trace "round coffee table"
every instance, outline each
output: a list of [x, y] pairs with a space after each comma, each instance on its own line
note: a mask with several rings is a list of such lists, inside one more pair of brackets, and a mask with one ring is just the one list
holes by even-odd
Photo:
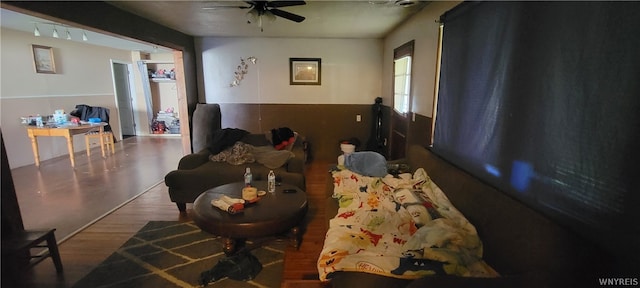
[[[236, 182], [213, 188], [204, 192], [194, 201], [192, 218], [198, 227], [211, 234], [223, 237], [225, 254], [229, 256], [236, 252], [236, 247], [243, 243], [247, 238], [255, 238], [278, 235], [288, 231], [292, 232], [294, 239], [294, 247], [298, 248], [301, 238], [301, 230], [299, 226], [307, 213], [308, 207], [306, 193], [293, 185], [283, 184], [276, 186], [276, 191], [261, 197], [259, 201], [251, 204], [245, 204], [244, 211], [236, 214], [231, 214], [212, 205], [211, 201], [225, 195], [234, 198], [241, 198], [244, 182]], [[267, 181], [255, 181], [253, 186], [260, 190], [267, 190]], [[294, 189], [296, 193], [283, 193], [288, 189]]]

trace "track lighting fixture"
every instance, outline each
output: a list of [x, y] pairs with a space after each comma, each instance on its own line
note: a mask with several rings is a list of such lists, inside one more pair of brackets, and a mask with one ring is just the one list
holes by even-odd
[[[42, 35], [40, 29], [41, 26], [51, 25], [53, 27], [51, 36], [54, 38], [61, 38], [57, 28], [59, 26], [64, 29], [65, 37], [68, 40], [72, 40], [71, 30], [75, 29], [82, 30], [82, 41], [89, 41], [86, 31], [83, 29], [77, 28], [64, 24], [52, 22], [32, 22], [34, 25], [34, 36], [39, 37]], [[44, 34], [48, 33], [45, 28]]]

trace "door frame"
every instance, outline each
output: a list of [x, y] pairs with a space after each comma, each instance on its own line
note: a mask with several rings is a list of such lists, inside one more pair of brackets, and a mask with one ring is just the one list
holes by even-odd
[[[176, 71], [176, 85], [178, 101], [178, 117], [180, 124], [180, 130], [183, 154], [184, 155], [192, 154], [191, 147], [190, 117], [188, 111], [188, 106], [187, 91], [185, 77], [185, 71], [183, 55], [183, 51], [174, 49], [173, 54], [174, 63]], [[197, 150], [192, 152], [198, 152]]]

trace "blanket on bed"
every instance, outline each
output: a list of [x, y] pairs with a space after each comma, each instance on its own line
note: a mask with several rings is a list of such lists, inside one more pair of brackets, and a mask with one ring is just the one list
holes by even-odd
[[473, 225], [453, 206], [437, 185], [433, 183], [421, 167], [413, 174], [401, 174], [397, 179], [391, 176], [383, 177], [367, 177], [339, 166], [332, 174], [334, 182], [334, 197], [339, 201], [339, 210], [336, 216], [331, 220], [322, 251], [317, 262], [320, 280], [327, 281], [335, 271], [357, 271], [407, 279], [414, 279], [430, 275], [449, 275], [483, 277], [498, 277], [497, 273], [482, 260], [482, 244]]

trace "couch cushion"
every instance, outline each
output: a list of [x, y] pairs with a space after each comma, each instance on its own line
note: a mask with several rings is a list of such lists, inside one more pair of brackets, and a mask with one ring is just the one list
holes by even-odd
[[194, 154], [210, 146], [213, 142], [213, 133], [221, 128], [221, 113], [219, 104], [212, 104], [198, 103], [194, 112], [192, 120], [193, 127], [192, 140], [192, 147]]
[[276, 147], [273, 142], [273, 130], [277, 130], [275, 129], [274, 129], [270, 131], [267, 131], [264, 133], [265, 137], [270, 144], [270, 145], [279, 150], [285, 150], [292, 151], [293, 147], [299, 136], [299, 132], [293, 131], [293, 137], [292, 137], [285, 142], [287, 142], [285, 146]]

